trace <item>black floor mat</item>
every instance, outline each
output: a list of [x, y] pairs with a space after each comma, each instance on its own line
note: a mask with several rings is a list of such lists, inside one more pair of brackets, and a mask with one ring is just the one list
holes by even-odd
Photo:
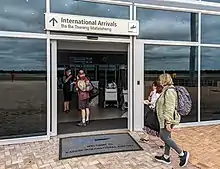
[[60, 140], [59, 159], [65, 159], [75, 157], [90, 155], [108, 153], [118, 152], [133, 151], [138, 151], [143, 150], [141, 146], [135, 141], [129, 133], [118, 133], [116, 134], [104, 134], [96, 135], [82, 136], [65, 138], [61, 138]]
[[75, 122], [59, 123], [58, 126], [58, 134], [78, 133], [83, 132], [87, 132], [96, 131], [105, 130], [122, 129], [127, 129], [127, 118], [116, 118], [118, 119], [113, 119], [99, 120], [91, 121], [89, 125], [85, 127], [78, 127]]

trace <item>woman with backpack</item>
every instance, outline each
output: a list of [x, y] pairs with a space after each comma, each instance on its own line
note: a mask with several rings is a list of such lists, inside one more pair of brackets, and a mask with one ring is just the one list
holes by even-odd
[[189, 158], [189, 152], [183, 150], [178, 147], [174, 140], [172, 140], [171, 135], [172, 130], [174, 126], [179, 124], [180, 122], [180, 113], [176, 110], [178, 110], [178, 105], [179, 103], [177, 91], [173, 85], [173, 81], [171, 76], [168, 74], [163, 74], [159, 76], [159, 79], [160, 83], [163, 87], [163, 90], [160, 96], [157, 100], [156, 105], [156, 110], [159, 123], [160, 127], [160, 131], [159, 135], [165, 144], [165, 150], [163, 155], [161, 156], [155, 156], [155, 160], [166, 164], [170, 164], [171, 163], [170, 156], [170, 150], [171, 148], [175, 150], [178, 153], [180, 160], [179, 166], [182, 167], [186, 166], [188, 162]]

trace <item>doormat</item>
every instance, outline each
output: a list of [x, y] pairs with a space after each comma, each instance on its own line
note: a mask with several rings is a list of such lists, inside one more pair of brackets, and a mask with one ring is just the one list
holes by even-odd
[[139, 151], [143, 150], [142, 148], [134, 139], [129, 133], [119, 133], [115, 134], [102, 134], [98, 135], [80, 136], [76, 137], [62, 138], [60, 139], [59, 158], [60, 160], [69, 158], [76, 157], [91, 155], [109, 153], [119, 152], [132, 151]]

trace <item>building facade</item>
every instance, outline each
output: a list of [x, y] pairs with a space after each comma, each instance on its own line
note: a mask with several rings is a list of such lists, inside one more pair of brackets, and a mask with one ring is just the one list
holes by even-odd
[[[0, 9], [0, 120], [0, 144], [6, 144], [20, 142], [50, 139], [50, 137], [57, 135], [57, 52], [61, 41], [104, 44], [113, 43], [127, 45], [128, 59], [128, 86], [129, 94], [128, 129], [132, 131], [138, 131], [142, 129], [143, 123], [144, 108], [142, 102], [147, 96], [151, 84], [161, 73], [166, 72], [172, 74], [176, 85], [185, 86], [189, 91], [192, 97], [193, 103], [193, 108], [190, 115], [182, 119], [182, 126], [190, 126], [208, 124], [220, 124], [220, 109], [219, 105], [220, 97], [220, 57], [218, 56], [220, 52], [219, 17], [220, 19], [220, 0], [132, 0], [127, 1], [93, 0], [74, 0], [70, 2], [69, 0], [15, 0], [2, 0]], [[54, 32], [49, 30], [45, 30], [45, 14], [56, 13], [71, 15], [94, 17], [98, 17], [139, 21], [139, 33], [137, 36], [103, 35], [101, 33], [96, 41], [87, 38], [89, 34], [61, 32]]]

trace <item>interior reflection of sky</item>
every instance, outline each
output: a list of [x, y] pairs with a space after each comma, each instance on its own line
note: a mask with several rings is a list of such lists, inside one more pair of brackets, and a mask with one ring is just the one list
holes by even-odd
[[[140, 22], [140, 37], [152, 39], [177, 40], [191, 41], [190, 26], [190, 14], [188, 13], [175, 12], [152, 10], [141, 9], [137, 8], [137, 17]], [[44, 22], [45, 0], [1, 0], [0, 13], [0, 30], [7, 31], [36, 32], [40, 32], [44, 33]], [[45, 41], [41, 40], [29, 40], [21, 43], [22, 40], [18, 39], [0, 39], [0, 69], [18, 68], [19, 69], [45, 69], [46, 59], [45, 52], [46, 54]], [[51, 0], [51, 11], [55, 12], [75, 14], [95, 16], [100, 16], [118, 18], [129, 19], [129, 7], [124, 7], [120, 6], [76, 1], [70, 0]], [[189, 68], [189, 47], [176, 47], [156, 46], [152, 46], [145, 49], [146, 59], [146, 69], [154, 69], [158, 67], [162, 69], [166, 68], [183, 70]], [[220, 39], [219, 32], [220, 24], [219, 20], [220, 16], [202, 15], [202, 43], [220, 43]], [[220, 65], [220, 60], [218, 56], [220, 52], [220, 49], [210, 48], [206, 48], [202, 50], [202, 68], [207, 69], [219, 69]]]

